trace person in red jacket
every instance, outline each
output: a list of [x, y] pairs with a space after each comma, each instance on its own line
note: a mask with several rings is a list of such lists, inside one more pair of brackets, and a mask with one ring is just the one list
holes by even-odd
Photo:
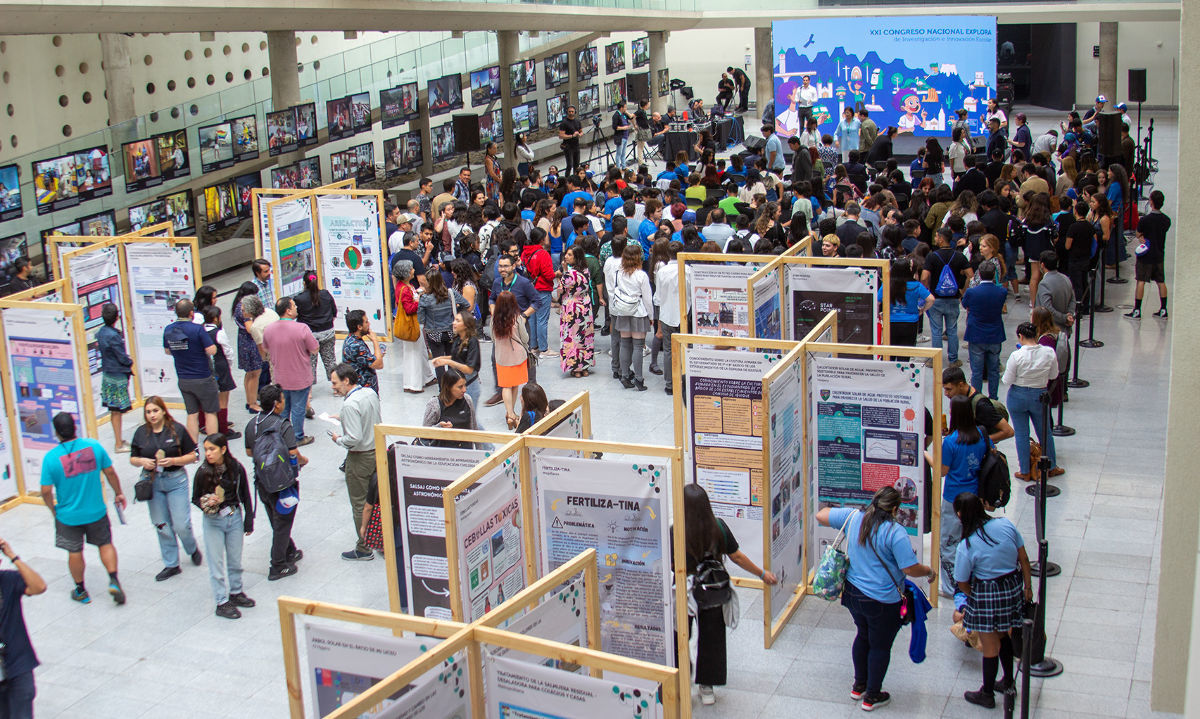
[[534, 317], [530, 324], [529, 349], [538, 356], [549, 351], [548, 326], [551, 304], [551, 295], [554, 285], [556, 274], [549, 251], [549, 236], [542, 228], [531, 228], [528, 243], [522, 249], [521, 260], [533, 283], [538, 295]]

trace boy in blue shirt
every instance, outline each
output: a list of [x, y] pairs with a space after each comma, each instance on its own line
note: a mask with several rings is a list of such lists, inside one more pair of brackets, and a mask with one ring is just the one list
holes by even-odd
[[662, 215], [662, 204], [659, 200], [652, 198], [645, 201], [645, 217], [639, 226], [637, 238], [642, 247], [644, 261], [649, 260], [649, 254], [657, 228], [657, 224]]

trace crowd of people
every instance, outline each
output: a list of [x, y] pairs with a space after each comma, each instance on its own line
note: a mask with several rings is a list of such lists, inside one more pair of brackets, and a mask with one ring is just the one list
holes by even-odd
[[[1144, 282], [1156, 282], [1166, 319], [1165, 244], [1170, 225], [1161, 191], [1150, 194], [1150, 213], [1138, 218], [1126, 158], [1097, 155], [1093, 113], [1075, 114], [1034, 140], [1020, 112], [1010, 140], [1004, 111], [992, 107], [985, 155], [975, 154], [965, 124], [956, 124], [949, 148], [930, 137], [912, 166], [903, 168], [891, 151], [895, 128], [877, 129], [866, 111], [848, 112], [833, 135], [819, 136], [810, 116], [785, 150], [773, 122], [762, 125], [763, 150], [723, 157], [710, 136], [653, 172], [644, 162], [595, 174], [576, 159], [564, 173], [551, 164], [544, 173], [524, 154], [520, 174], [490, 151], [482, 184], [465, 167], [436, 194], [427, 178], [404, 210], [388, 203], [385, 228], [393, 305], [392, 348], [405, 393], [420, 394], [437, 386], [421, 417], [425, 426], [477, 430], [483, 383], [492, 388], [482, 406], [504, 405], [507, 428], [523, 432], [552, 410], [537, 372], [587, 378], [607, 345], [613, 376], [625, 390], [648, 390], [644, 361], [672, 394], [671, 338], [684, 325], [679, 294], [688, 282], [677, 261], [680, 252], [775, 255], [806, 239], [824, 256], [889, 260], [891, 343], [946, 348], [950, 427], [942, 441], [941, 568], [918, 565], [905, 534], [894, 521], [900, 495], [885, 488], [864, 509], [821, 510], [818, 521], [847, 531], [851, 563], [843, 599], [856, 624], [852, 697], [868, 710], [888, 703], [882, 685], [899, 620], [892, 615], [905, 578], [942, 573], [941, 589], [961, 603], [964, 627], [983, 638], [983, 686], [965, 698], [986, 707], [1012, 677], [1011, 630], [1029, 586], [1029, 567], [1020, 533], [1005, 520], [991, 518], [976, 475], [989, 446], [1015, 436], [1020, 480], [1034, 478], [1029, 426], [1051, 462], [1050, 476], [1062, 475], [1041, 407], [1064, 400], [1068, 338], [1094, 298], [1092, 277], [1126, 259], [1126, 227], [1137, 230], [1137, 302], [1129, 318], [1140, 319]], [[148, 397], [129, 443], [123, 433], [132, 364], [116, 326], [120, 309], [106, 304], [100, 334], [103, 403], [112, 418], [114, 450], [141, 471], [133, 491], [148, 504], [163, 560], [158, 582], [180, 575], [182, 559], [208, 564], [216, 615], [234, 620], [255, 603], [243, 590], [242, 540], [254, 530], [256, 493], [272, 533], [268, 580], [296, 575], [303, 554], [292, 539], [310, 419], [319, 363], [334, 394], [345, 399], [329, 438], [346, 452], [343, 470], [357, 543], [341, 555], [350, 561], [371, 561], [378, 548], [378, 494], [373, 426], [381, 422], [379, 378], [388, 348], [362, 310], [342, 313], [312, 271], [297, 295], [276, 298], [270, 261], [258, 258], [229, 306], [235, 341], [229, 342], [213, 286], [175, 304], [177, 320], [164, 329], [163, 345], [173, 361], [186, 416], [176, 421], [162, 398]], [[52, 420], [59, 444], [42, 463], [42, 494], [55, 517], [57, 546], [67, 551], [75, 601], [91, 602], [84, 580], [83, 543], [97, 545], [115, 603], [125, 603], [100, 479], [107, 480], [122, 511], [127, 504], [108, 451], [96, 440], [80, 438], [70, 414]], [[686, 495], [689, 573], [708, 556], [726, 556], [771, 584], [776, 578], [755, 566], [699, 493]], [[697, 678], [705, 704], [725, 680], [723, 618], [704, 611], [697, 616], [701, 647]], [[235, 428], [228, 419], [235, 367], [241, 372], [249, 423]], [[21, 584], [0, 573], [0, 591], [41, 592], [40, 578], [19, 565]], [[1030, 314], [1016, 329], [1018, 347], [1000, 367], [1007, 313]], [[733, 74], [722, 100], [744, 99], [750, 79]], [[193, 532], [191, 506], [202, 511], [203, 552]], [[640, 115], [626, 129], [642, 141]], [[968, 350], [970, 382], [962, 367], [962, 347]], [[1005, 403], [998, 401], [1001, 381], [1009, 387]], [[335, 333], [346, 332], [339, 358]], [[229, 443], [241, 438], [242, 459]]]

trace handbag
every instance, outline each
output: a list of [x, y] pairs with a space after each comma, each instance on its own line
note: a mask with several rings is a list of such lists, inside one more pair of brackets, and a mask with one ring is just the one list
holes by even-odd
[[829, 601], [836, 600], [841, 596], [849, 563], [846, 553], [841, 549], [841, 545], [845, 538], [845, 530], [854, 514], [852, 512], [846, 519], [834, 541], [824, 551], [814, 576], [812, 584], [813, 594]]
[[404, 309], [400, 299], [397, 300], [396, 315], [393, 324], [392, 333], [394, 338], [405, 341], [415, 341], [420, 338], [420, 326], [415, 316], [408, 314]]
[[153, 492], [153, 477], [147, 477], [143, 472], [143, 478], [137, 481], [134, 486], [135, 501], [141, 502], [145, 502], [151, 499]]
[[382, 530], [380, 506], [376, 505], [373, 510], [368, 522], [363, 538], [363, 544], [369, 548], [383, 551], [384, 547], [382, 536]]
[[640, 303], [639, 299], [632, 298], [620, 288], [619, 283], [614, 283], [614, 287], [610, 293], [610, 309], [616, 314], [622, 316], [633, 316]]

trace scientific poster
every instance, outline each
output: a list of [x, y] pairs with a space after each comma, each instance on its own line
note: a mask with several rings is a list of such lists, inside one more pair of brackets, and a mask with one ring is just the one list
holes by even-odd
[[486, 680], [487, 716], [493, 719], [655, 719], [662, 716], [662, 707], [658, 700], [658, 683], [625, 677], [618, 680], [594, 678], [587, 675], [566, 672], [493, 655], [484, 651], [484, 664]]
[[115, 328], [128, 338], [124, 300], [121, 284], [118, 250], [114, 245], [64, 259], [68, 267], [76, 304], [82, 305], [85, 332], [87, 336], [88, 370], [92, 380], [93, 406], [97, 412], [102, 412], [101, 387], [103, 375], [101, 368], [101, 355], [96, 334], [103, 325], [102, 310], [103, 305], [110, 302], [116, 305], [122, 314]]
[[[687, 384], [690, 431], [685, 449], [693, 480], [708, 492], [714, 513], [725, 520], [748, 556], [761, 556], [764, 495], [762, 443], [763, 428], [762, 405], [762, 380], [778, 357], [776, 353], [730, 351], [694, 347], [687, 352], [685, 367]], [[730, 565], [731, 572], [742, 573], [735, 565]]]
[[[386, 677], [408, 664], [437, 643], [436, 639], [417, 637], [397, 637], [379, 630], [352, 630], [321, 623], [304, 622], [302, 626], [303, 650], [307, 668], [303, 688], [308, 716], [323, 717], [350, 702]], [[359, 716], [376, 717], [404, 693], [402, 689], [377, 706], [374, 711]]]
[[[815, 471], [816, 511], [824, 507], [864, 506], [882, 486], [893, 486], [901, 492], [902, 502], [896, 520], [906, 528], [918, 558], [923, 557], [920, 527], [924, 499], [924, 386], [930, 370], [919, 363], [882, 360], [813, 357], [812, 361], [811, 450]], [[835, 538], [837, 528], [814, 528], [821, 546]]]
[[803, 571], [804, 531], [804, 493], [800, 473], [802, 461], [802, 406], [800, 375], [803, 366], [802, 358], [798, 358], [768, 384], [769, 438], [770, 464], [768, 491], [770, 511], [770, 552], [772, 570], [779, 580], [779, 584], [767, 588], [769, 595], [770, 618], [773, 623], [786, 608], [798, 585], [805, 581]]
[[[18, 495], [18, 488], [16, 480], [16, 470], [10, 425], [7, 421], [0, 420], [0, 497], [5, 500]], [[2, 392], [0, 392], [0, 416], [9, 417], [11, 413]], [[30, 486], [34, 486], [35, 482], [30, 482]]]
[[674, 666], [674, 624], [672, 612], [672, 571], [669, 565], [669, 469], [665, 459], [635, 464], [626, 461], [586, 459], [540, 455], [532, 458], [540, 515], [543, 574], [575, 558], [585, 548], [597, 549], [603, 651], [668, 666]]
[[838, 310], [838, 343], [874, 344], [878, 317], [876, 294], [878, 287], [878, 275], [874, 269], [847, 267], [819, 267], [794, 264], [788, 266], [786, 279], [789, 290], [790, 334], [787, 339], [799, 341], [832, 310]]
[[[572, 581], [518, 618], [510, 622], [505, 628], [509, 632], [548, 640], [579, 647], [587, 647], [586, 598], [583, 579], [580, 577]], [[493, 656], [504, 657], [538, 664], [569, 672], [587, 672], [586, 666], [496, 646], [489, 649]]]
[[280, 297], [295, 295], [303, 289], [303, 276], [307, 270], [316, 270], [316, 258], [313, 240], [313, 228], [312, 205], [308, 197], [300, 197], [270, 205], [268, 209], [269, 221], [274, 231], [274, 270], [281, 286]]
[[761, 339], [782, 339], [782, 328], [778, 269], [773, 269], [757, 280], [754, 286], [754, 296], [755, 300], [754, 314], [755, 320], [754, 337]]
[[519, 481], [519, 462], [513, 457], [488, 473], [469, 494], [456, 500], [458, 568], [464, 621], [475, 621], [519, 592], [527, 586]]
[[252, 189], [253, 197], [257, 204], [257, 223], [256, 227], [262, 247], [259, 257], [266, 258], [273, 258], [273, 246], [270, 234], [269, 216], [267, 210], [267, 206], [270, 202], [292, 194], [291, 192], [268, 189], [256, 189]]
[[2, 315], [9, 355], [12, 395], [15, 400], [24, 477], [29, 478], [29, 488], [36, 487], [40, 477], [42, 460], [46, 452], [58, 445], [51, 422], [56, 413], [67, 412], [74, 416], [81, 437], [86, 435], [86, 423], [81, 415], [82, 396], [80, 390], [84, 386], [72, 338], [73, 331], [70, 319], [60, 311], [12, 308], [3, 310]]
[[753, 265], [719, 265], [689, 264], [688, 269], [691, 281], [692, 307], [695, 328], [694, 333], [699, 335], [729, 337], [750, 337], [747, 280], [758, 268]]
[[388, 314], [385, 302], [388, 284], [383, 273], [388, 272], [386, 258], [382, 249], [379, 202], [375, 196], [357, 197], [338, 195], [316, 196], [321, 256], [323, 263], [324, 285], [334, 298], [340, 315], [344, 316], [347, 310], [359, 309], [364, 311], [374, 327], [388, 328]]
[[169, 401], [181, 401], [172, 358], [163, 351], [163, 329], [177, 319], [173, 307], [179, 299], [191, 299], [196, 289], [191, 245], [148, 242], [135, 242], [124, 245], [127, 266], [136, 270], [129, 273], [129, 286], [132, 311], [129, 321], [134, 329], [133, 338], [137, 347], [138, 366], [143, 396], [158, 395]]
[[427, 672], [409, 686], [407, 691], [391, 705], [379, 712], [376, 719], [470, 719], [469, 679], [467, 675], [465, 655], [460, 652], [445, 660], [441, 664]]
[[434, 619], [452, 619], [445, 533], [445, 516], [442, 490], [486, 458], [485, 451], [404, 445], [393, 445], [392, 449], [395, 471], [391, 486], [398, 501], [403, 541], [403, 549], [409, 613]]

